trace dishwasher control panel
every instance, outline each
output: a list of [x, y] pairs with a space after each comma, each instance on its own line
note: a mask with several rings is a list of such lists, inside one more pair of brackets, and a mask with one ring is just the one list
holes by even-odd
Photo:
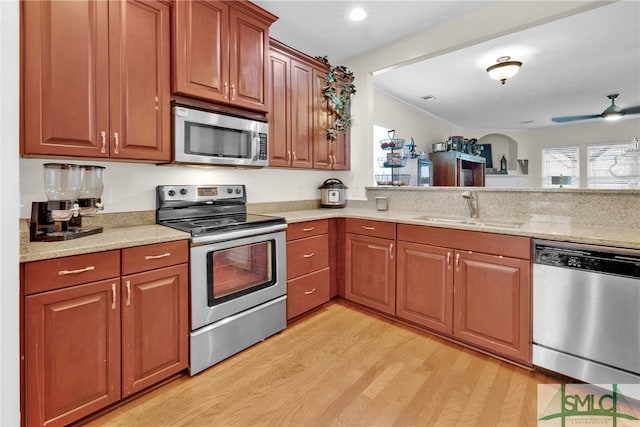
[[640, 278], [640, 251], [628, 250], [586, 245], [534, 240], [533, 246], [534, 258], [534, 264], [546, 265], [559, 267], [621, 275], [631, 277]]

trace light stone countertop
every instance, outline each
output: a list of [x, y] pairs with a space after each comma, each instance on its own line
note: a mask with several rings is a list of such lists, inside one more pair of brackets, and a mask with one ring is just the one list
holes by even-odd
[[[310, 209], [291, 211], [263, 212], [268, 215], [282, 216], [291, 223], [338, 217], [367, 219], [390, 222], [504, 234], [567, 242], [635, 249], [640, 249], [640, 230], [617, 227], [587, 226], [583, 224], [573, 224], [566, 218], [553, 219], [549, 217], [538, 218], [533, 217], [526, 221], [518, 228], [489, 227], [475, 224], [453, 224], [433, 223], [415, 218], [429, 214], [424, 212], [388, 211], [379, 211], [369, 208], [346, 207], [339, 209]], [[20, 263], [109, 250], [178, 240], [189, 239], [189, 234], [167, 227], [153, 224], [135, 225], [120, 227], [105, 227], [103, 232], [95, 235], [59, 242], [29, 242], [28, 231], [25, 225], [21, 224]], [[485, 220], [501, 220], [495, 218]], [[482, 217], [476, 220], [483, 221]]]
[[[640, 229], [631, 229], [620, 227], [589, 226], [582, 224], [573, 224], [566, 217], [555, 219], [548, 217], [538, 218], [534, 217], [522, 223], [522, 227], [514, 228], [489, 227], [473, 224], [453, 224], [435, 223], [417, 219], [417, 217], [427, 216], [429, 212], [381, 211], [365, 208], [353, 208], [347, 207], [340, 209], [316, 209], [274, 213], [277, 215], [285, 217], [288, 223], [300, 222], [333, 217], [358, 218], [435, 227], [439, 227], [513, 235], [567, 242], [589, 244], [634, 249], [640, 249]], [[472, 219], [479, 222], [495, 220], [502, 221], [497, 218], [484, 218]], [[515, 222], [505, 218], [503, 222]], [[472, 220], [469, 218], [461, 218], [459, 219]]]
[[30, 242], [28, 234], [21, 229], [20, 256], [20, 263], [27, 262], [110, 250], [179, 240], [190, 239], [190, 234], [164, 226], [152, 224], [114, 228], [105, 228], [102, 233], [59, 242]]

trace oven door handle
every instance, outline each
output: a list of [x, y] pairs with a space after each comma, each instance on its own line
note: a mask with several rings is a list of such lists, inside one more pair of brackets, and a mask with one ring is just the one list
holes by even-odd
[[285, 230], [287, 229], [288, 225], [286, 224], [278, 224], [267, 226], [262, 226], [253, 228], [249, 228], [232, 231], [227, 231], [220, 233], [207, 234], [202, 236], [192, 237], [191, 241], [192, 246], [196, 246], [218, 242], [265, 234]]

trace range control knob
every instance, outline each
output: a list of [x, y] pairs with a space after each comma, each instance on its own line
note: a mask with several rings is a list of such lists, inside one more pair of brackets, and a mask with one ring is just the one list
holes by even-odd
[[235, 191], [236, 194], [241, 194], [241, 188], [236, 188]]
[[233, 188], [229, 187], [227, 189], [227, 193], [230, 194], [234, 193], [233, 192]]
[[580, 268], [581, 266], [581, 262], [580, 258], [576, 257], [569, 257], [567, 260], [567, 266], [571, 267]]
[[184, 188], [183, 187], [180, 191], [181, 196], [182, 195], [186, 195], [187, 194], [187, 190]]
[[175, 196], [175, 191], [173, 190], [169, 190], [167, 194], [172, 197]]

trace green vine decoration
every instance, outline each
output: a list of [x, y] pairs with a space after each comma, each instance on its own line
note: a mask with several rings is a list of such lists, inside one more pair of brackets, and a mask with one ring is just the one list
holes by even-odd
[[332, 142], [336, 140], [338, 136], [338, 132], [345, 132], [352, 122], [350, 111], [350, 104], [351, 98], [356, 92], [356, 88], [354, 84], [354, 74], [344, 66], [332, 66], [328, 60], [327, 56], [319, 56], [315, 58], [326, 64], [328, 72], [325, 78], [326, 83], [322, 90], [323, 97], [327, 100], [330, 115], [333, 117], [332, 127], [325, 129], [326, 139]]

